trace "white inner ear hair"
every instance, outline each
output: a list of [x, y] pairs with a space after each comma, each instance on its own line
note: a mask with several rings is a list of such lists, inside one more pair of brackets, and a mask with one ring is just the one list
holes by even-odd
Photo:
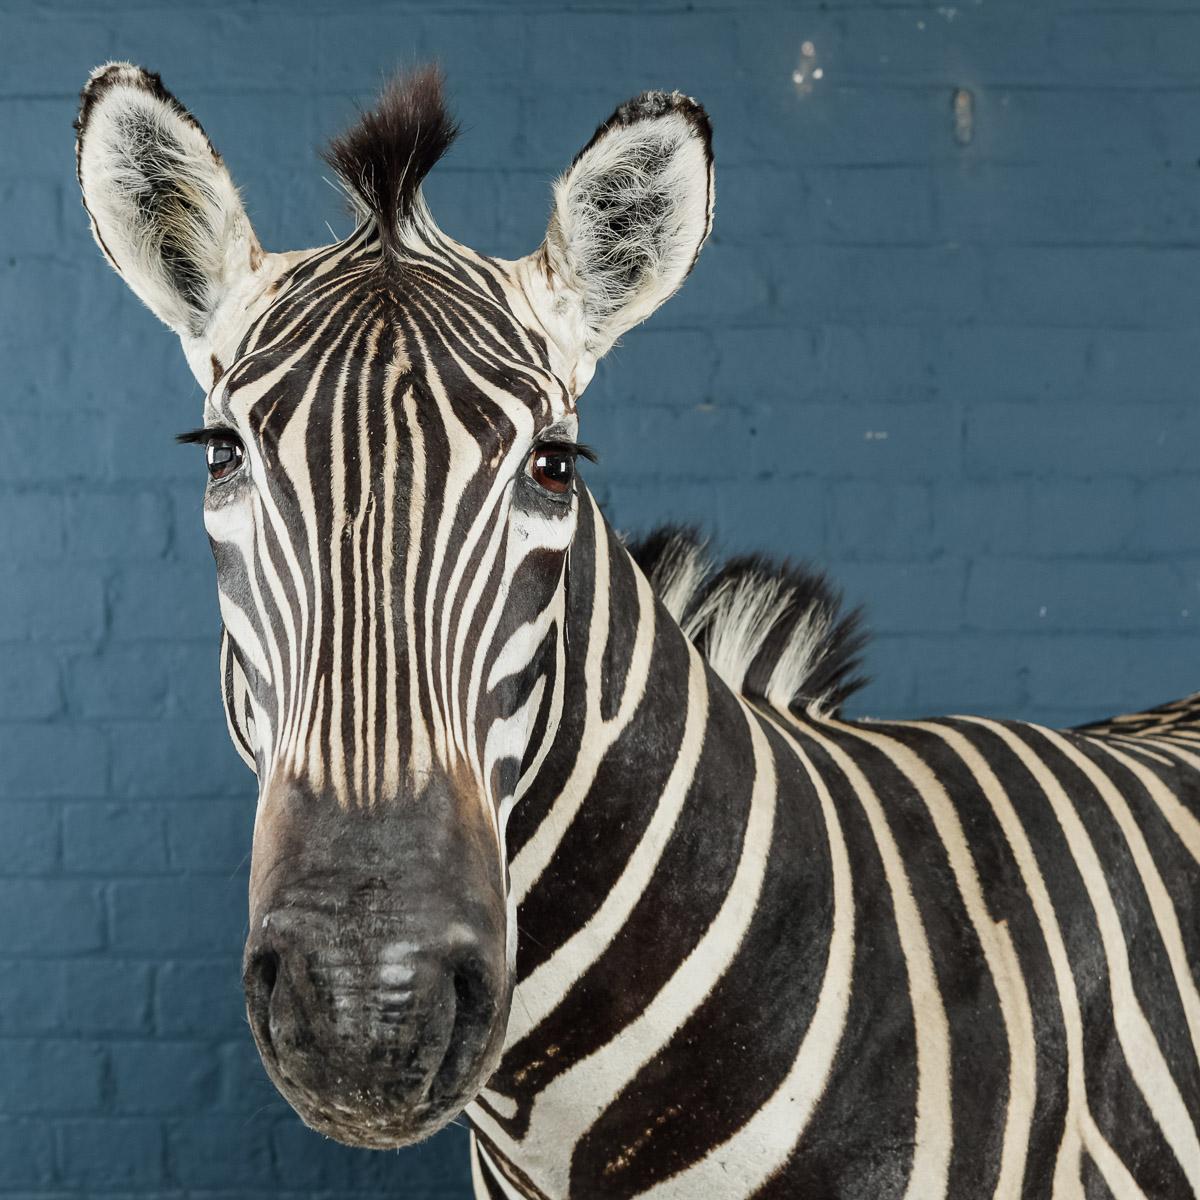
[[136, 68], [119, 65], [100, 69], [94, 78], [113, 71], [116, 79], [104, 82], [81, 133], [79, 177], [97, 241], [132, 289], [163, 321], [185, 337], [199, 338], [232, 280], [249, 272], [259, 251], [231, 177], [199, 126], [149, 89], [147, 78]]
[[711, 191], [706, 147], [686, 116], [673, 112], [608, 129], [554, 186], [554, 207], [547, 239], [551, 267], [581, 300], [586, 352], [597, 358], [607, 351], [619, 335], [646, 318], [679, 287], [693, 265], [709, 225]]

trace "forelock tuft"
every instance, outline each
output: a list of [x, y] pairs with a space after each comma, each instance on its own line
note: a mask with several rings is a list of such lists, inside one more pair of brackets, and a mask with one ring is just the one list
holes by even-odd
[[442, 72], [436, 65], [430, 65], [394, 77], [385, 87], [374, 107], [361, 115], [358, 123], [331, 141], [324, 153], [325, 160], [340, 177], [361, 217], [376, 222], [385, 251], [395, 248], [405, 226], [412, 217], [424, 178], [450, 147], [458, 132], [458, 126], [445, 107]]

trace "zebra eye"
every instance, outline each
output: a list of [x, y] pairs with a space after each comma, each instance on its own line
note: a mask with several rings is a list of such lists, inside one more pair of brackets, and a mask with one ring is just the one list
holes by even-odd
[[529, 473], [536, 483], [547, 491], [557, 495], [566, 494], [570, 489], [574, 476], [574, 453], [564, 448], [549, 446], [534, 447], [529, 462]]
[[240, 441], [229, 435], [218, 435], [208, 439], [206, 443], [206, 459], [210, 478], [216, 481], [222, 481], [235, 473], [240, 467], [244, 459], [244, 450]]

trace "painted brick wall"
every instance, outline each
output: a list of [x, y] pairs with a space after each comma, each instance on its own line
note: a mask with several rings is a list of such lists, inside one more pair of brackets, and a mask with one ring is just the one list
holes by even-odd
[[70, 123], [77, 89], [94, 63], [124, 56], [157, 68], [204, 122], [243, 186], [259, 233], [271, 249], [314, 244], [348, 225], [313, 153], [393, 64], [438, 55], [446, 65], [467, 132], [429, 189], [444, 228], [480, 249], [515, 256], [535, 246], [545, 222], [547, 182], [620, 99], [647, 86], [680, 87], [705, 100], [715, 122], [719, 196], [715, 235], [686, 291], [604, 364], [586, 402], [585, 433], [604, 458], [588, 477], [621, 528], [672, 516], [705, 523], [729, 549], [765, 548], [822, 562], [871, 613], [873, 683], [858, 708], [880, 716], [961, 709], [1063, 722], [1160, 701], [1200, 686], [1200, 398], [1200, 16], [1174, 0], [962, 0], [955, 6], [896, 2], [486, 3], [89, 3], [0, 0], [0, 916], [0, 1196], [457, 1197], [467, 1194], [460, 1131], [400, 1156], [348, 1152], [305, 1131], [264, 1080], [243, 1023], [239, 981], [252, 783], [227, 744], [217, 696], [215, 592], [199, 515], [203, 466], [170, 435], [197, 422], [201, 401], [173, 341], [131, 297], [93, 249], [73, 184]]

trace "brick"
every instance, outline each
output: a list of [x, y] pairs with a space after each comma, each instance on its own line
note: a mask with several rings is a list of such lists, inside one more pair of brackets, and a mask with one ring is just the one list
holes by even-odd
[[600, 404], [607, 402], [611, 391], [628, 391], [631, 383], [643, 399], [652, 398], [656, 405], [693, 406], [711, 400], [717, 355], [711, 339], [706, 333], [688, 330], [668, 330], [654, 329], [618, 345], [608, 357], [602, 360], [588, 393], [589, 403]]
[[900, 326], [878, 326], [859, 323], [839, 325], [821, 323], [812, 327], [784, 328], [724, 329], [716, 333], [716, 346], [720, 357], [712, 390], [719, 404], [733, 398], [784, 406], [835, 401], [853, 404], [928, 400], [936, 394], [936, 368], [942, 356], [928, 331]]
[[0, 673], [0, 720], [38, 720], [59, 715], [63, 706], [58, 654], [48, 645], [31, 645], [9, 644], [3, 650], [4, 669]]
[[167, 836], [171, 866], [191, 872], [204, 871], [216, 872], [227, 876], [247, 860], [251, 847], [255, 817], [255, 806], [251, 798], [232, 800], [208, 800], [171, 805], [166, 811]]
[[[0, 259], [0, 348], [32, 342], [42, 343], [44, 332], [50, 323], [58, 327], [73, 328], [78, 323], [80, 286], [88, 271], [83, 265], [27, 256], [9, 256]], [[0, 158], [9, 161], [3, 153], [6, 137], [0, 133]], [[3, 124], [8, 125], [13, 117], [9, 114]]]
[[116, 574], [110, 588], [112, 637], [120, 640], [213, 638], [220, 629], [216, 584], [211, 566], [204, 568], [165, 561], [149, 566], [129, 566]]
[[25, 253], [33, 247], [46, 253], [57, 246], [61, 239], [64, 210], [63, 188], [58, 181], [45, 179], [18, 179], [0, 179], [0, 210], [14, 215], [16, 219], [10, 222], [6, 221], [0, 232], [0, 256]]
[[136, 1189], [155, 1188], [163, 1181], [164, 1138], [161, 1124], [156, 1120], [104, 1119], [62, 1122], [58, 1130], [59, 1151], [62, 1181], [69, 1186], [86, 1189], [87, 1193], [117, 1189]]
[[166, 880], [123, 880], [112, 884], [109, 889], [111, 916], [111, 945], [118, 953], [161, 955], [176, 953], [194, 955], [233, 954], [239, 952], [245, 936], [247, 905], [244, 882], [225, 879], [194, 879], [179, 877]]
[[1127, 244], [1150, 246], [1195, 242], [1200, 231], [1200, 218], [1188, 201], [1195, 171], [1192, 161], [1177, 165], [1097, 161], [1074, 164], [1071, 170], [1053, 174], [1038, 164], [983, 161], [948, 165], [933, 172], [933, 186], [939, 236], [973, 242], [1049, 246], [1058, 243], [1070, 245]]
[[63, 1028], [91, 1035], [134, 1035], [148, 1033], [151, 1022], [152, 969], [148, 963], [106, 957], [75, 960], [63, 964]]
[[1173, 477], [1149, 478], [1140, 482], [1129, 514], [1134, 526], [1130, 539], [1130, 550], [1139, 554], [1169, 557], [1200, 552], [1200, 529], [1194, 518], [1196, 500], [1200, 492], [1200, 479], [1194, 474]]
[[[813, 404], [776, 407], [701, 406], [687, 412], [644, 407], [620, 422], [603, 445], [605, 476], [613, 482], [694, 480], [710, 482], [772, 476], [774, 467], [785, 478], [807, 474], [854, 478], [923, 480], [957, 468], [961, 436], [959, 416], [944, 405], [860, 406]], [[782, 462], [775, 455], [778, 446], [787, 447]]]
[[217, 1097], [218, 1063], [214, 1047], [202, 1042], [168, 1042], [157, 1040], [152, 1042], [124, 1042], [113, 1044], [109, 1050], [113, 1088], [113, 1110], [123, 1114], [158, 1115], [170, 1114], [192, 1116], [211, 1106]]
[[[807, 170], [789, 164], [757, 162], [728, 165], [720, 171], [719, 190], [720, 222], [714, 225], [714, 236], [733, 246], [753, 248], [768, 240], [779, 247], [809, 243], [819, 239], [821, 212], [815, 193], [824, 177], [817, 168]], [[828, 173], [835, 176], [837, 169], [830, 168]]]
[[1045, 169], [1081, 161], [1093, 164], [1111, 157], [1130, 167], [1134, 162], [1147, 166], [1196, 157], [1186, 133], [1188, 122], [1195, 122], [1200, 98], [1180, 90], [1069, 88], [1000, 88], [977, 91], [974, 152], [994, 160], [1036, 163]]
[[248, 1036], [239, 957], [241, 947], [232, 945], [229, 957], [211, 962], [167, 961], [157, 971], [154, 995], [154, 1019], [156, 1028], [165, 1035], [173, 1037], [203, 1037]]
[[1019, 712], [1026, 699], [1026, 669], [1028, 661], [1037, 654], [1035, 648], [1015, 639], [944, 637], [912, 638], [907, 652], [912, 656], [914, 685], [913, 704], [916, 712], [934, 714], [964, 712], [1006, 717]]
[[260, 1124], [265, 1137], [267, 1128], [275, 1122], [271, 1119], [292, 1119], [294, 1114], [267, 1076], [244, 1019], [243, 1026], [236, 1040], [232, 1040], [221, 1047], [221, 1109], [227, 1112], [241, 1114]]
[[43, 491], [8, 494], [0, 498], [5, 517], [0, 524], [0, 554], [4, 561], [33, 562], [56, 559], [61, 556], [65, 545], [64, 520], [64, 505], [61, 497]]
[[714, 532], [719, 545], [732, 552], [748, 553], [762, 550], [763, 530], [772, 530], [772, 541], [794, 559], [820, 559], [827, 553], [825, 488], [815, 481], [767, 479], [725, 484], [714, 490], [717, 507]]
[[99, 560], [156, 558], [162, 555], [167, 547], [169, 534], [169, 509], [160, 496], [152, 492], [118, 493], [91, 492], [74, 494], [68, 498], [66, 515], [67, 551], [74, 562], [94, 558]]
[[779, 262], [760, 249], [748, 253], [745, 248], [714, 242], [705, 251], [691, 277], [655, 322], [658, 327], [692, 326], [700, 322], [725, 321], [749, 322], [765, 317], [771, 312], [777, 289], [781, 287]]
[[94, 1043], [78, 1041], [0, 1039], [0, 1111], [10, 1115], [43, 1114], [51, 1115], [92, 1113], [99, 1110], [103, 1101], [102, 1087], [105, 1062], [102, 1048]]
[[885, 632], [940, 632], [959, 629], [963, 620], [966, 567], [962, 561], [947, 560], [934, 563], [835, 563], [829, 566], [830, 577], [843, 588], [848, 604], [865, 606], [868, 628]]
[[185, 1124], [172, 1129], [169, 1136], [168, 1153], [172, 1176], [186, 1188], [241, 1187], [272, 1187], [275, 1183], [269, 1143], [269, 1124], [263, 1119], [254, 1119], [203, 1116], [189, 1118]]
[[57, 866], [59, 854], [59, 815], [56, 808], [43, 802], [28, 803], [5, 801], [0, 803], [0, 872], [7, 874], [36, 875], [53, 871]]
[[[1200, 287], [1200, 249], [1178, 247], [1016, 247], [998, 249], [988, 255], [986, 269], [987, 315], [1001, 323], [1099, 328], [1190, 328], [1189, 300]], [[1116, 278], [1122, 282], [1118, 288], [1111, 285]]]
[[1044, 708], [1069, 706], [1103, 715], [1144, 710], [1195, 690], [1194, 639], [1167, 635], [1137, 636], [1061, 634], [1039, 640], [1037, 655], [1030, 655], [1027, 667], [1030, 704]]
[[810, 197], [807, 223], [814, 237], [831, 242], [897, 244], [929, 242], [944, 232], [935, 214], [933, 174], [927, 166], [876, 165], [872, 166], [813, 169], [809, 174]]
[[1064, 403], [1097, 403], [1093, 366], [1100, 346], [1109, 344], [1109, 333], [1099, 336], [1091, 331], [1053, 327], [1017, 328], [987, 324], [977, 327], [947, 328], [940, 331], [932, 374], [936, 377], [936, 394], [949, 401], [975, 406], [987, 403], [1035, 402], [1040, 406], [1036, 415], [1039, 420], [1054, 406]]
[[11, 955], [49, 955], [83, 953], [101, 949], [105, 943], [103, 910], [99, 890], [95, 885], [63, 880], [0, 880], [0, 908], [7, 916], [0, 928], [0, 953]]
[[831, 521], [830, 544], [840, 556], [869, 559], [916, 559], [928, 557], [941, 546], [933, 540], [933, 517], [930, 486], [922, 484], [889, 484], [858, 480], [834, 484], [831, 489], [815, 485], [822, 492], [828, 490], [830, 495]]
[[167, 868], [167, 847], [163, 815], [155, 806], [122, 804], [66, 805], [63, 816], [63, 864], [68, 872], [129, 875], [160, 873]]
[[1153, 478], [1193, 468], [1193, 438], [1200, 437], [1200, 411], [1169, 406], [1059, 405], [1046, 409], [1020, 405], [988, 405], [975, 406], [967, 413], [964, 464], [970, 474], [982, 478], [1010, 475], [1081, 477], [1118, 474]]
[[62, 1034], [66, 1026], [65, 963], [23, 957], [17, 970], [8, 965], [0, 973], [0, 1037]]
[[713, 110], [737, 136], [726, 137], [720, 147], [724, 151], [720, 161], [734, 165], [761, 160], [805, 163], [810, 166], [911, 163], [954, 151], [945, 89], [910, 89], [844, 85], [815, 87], [811, 95], [798, 98], [789, 78], [797, 63], [798, 43], [786, 49], [780, 85], [761, 91], [746, 88], [724, 94]]
[[935, 490], [935, 545], [960, 552], [1059, 558], [1136, 554], [1135, 521], [1135, 486], [1131, 480], [1119, 477], [1094, 480], [1003, 480], [992, 482], [973, 481], [967, 486], [948, 482]]
[[879, 246], [821, 245], [798, 247], [789, 266], [775, 261], [773, 280], [778, 298], [778, 316], [789, 321], [879, 324], [886, 321], [917, 326], [934, 320], [950, 324], [964, 323], [1016, 307], [1016, 293], [1032, 288], [1038, 276], [1026, 260], [1020, 266], [993, 263], [993, 274], [1010, 282], [1014, 299], [1003, 307], [989, 291], [986, 258], [977, 247], [947, 243], [921, 246]]
[[[0, 408], [0, 440], [6, 446], [20, 448], [17, 452], [0, 455], [0, 484], [60, 484], [65, 481], [101, 479], [107, 469], [107, 426], [100, 414], [85, 411], [67, 415], [51, 412], [8, 411]], [[35, 376], [32, 363], [28, 374], [24, 370], [22, 351], [18, 346], [13, 365], [23, 396], [36, 398], [40, 387], [54, 387], [58, 381], [53, 357], [37, 362]]]
[[169, 687], [168, 654], [158, 646], [135, 645], [109, 645], [97, 654], [73, 659], [68, 668], [68, 692], [72, 708], [85, 717], [118, 718], [155, 716], [165, 709]]
[[47, 1122], [8, 1118], [0, 1118], [0, 1186], [9, 1189], [24, 1187], [43, 1190], [51, 1183], [54, 1167], [53, 1129]]
[[1189, 330], [1155, 329], [1151, 330], [1107, 330], [1089, 337], [1085, 395], [1079, 398], [1101, 403], [1189, 405], [1194, 399], [1194, 380], [1189, 371], [1188, 353], [1195, 333]]
[[1061, 13], [1054, 18], [1052, 29], [1055, 60], [1069, 77], [1109, 86], [1116, 82], [1140, 82], [1148, 77], [1165, 80], [1191, 78], [1188, 72], [1192, 49], [1200, 36], [1200, 22], [1194, 14], [1179, 11], [1158, 13], [1148, 20], [1142, 13], [1101, 11], [1084, 13]]
[[102, 794], [107, 789], [109, 754], [108, 742], [102, 732], [90, 726], [72, 723], [46, 724], [11, 723], [0, 724], [0, 759], [6, 767], [0, 784], [0, 795], [15, 798], [93, 796]]
[[1077, 562], [1044, 562], [1014, 559], [1010, 560], [982, 560], [972, 565], [967, 590], [966, 611], [968, 623], [977, 628], [1085, 632], [1098, 630], [1183, 632], [1194, 627], [1200, 616], [1194, 597], [1196, 588], [1193, 572], [1176, 570], [1164, 563]]
[[32, 566], [20, 570], [20, 588], [7, 587], [0, 591], [0, 639], [91, 642], [99, 638], [104, 630], [105, 617], [103, 581], [98, 570], [70, 565], [66, 566]]
[[164, 656], [169, 676], [168, 707], [173, 716], [220, 724], [225, 721], [221, 689], [219, 637], [214, 635], [209, 639], [173, 646]]
[[165, 719], [155, 722], [123, 722], [111, 731], [112, 757], [112, 794], [134, 798], [172, 798], [223, 795], [246, 796], [255, 794], [254, 780], [230, 743], [225, 723]]

